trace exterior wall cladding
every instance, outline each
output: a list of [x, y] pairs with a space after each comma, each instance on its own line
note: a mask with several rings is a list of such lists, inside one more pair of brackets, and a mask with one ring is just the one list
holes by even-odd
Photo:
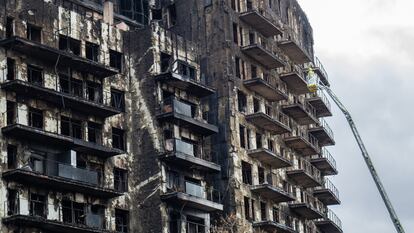
[[325, 85], [329, 85], [327, 75], [318, 59], [314, 58], [312, 31], [305, 14], [295, 0], [240, 0], [170, 1], [120, 0], [112, 2], [77, 0], [4, 0], [0, 5], [0, 87], [1, 167], [0, 198], [1, 232], [25, 233], [56, 232], [212, 233], [255, 232], [318, 232], [333, 233], [342, 232], [340, 220], [327, 207], [340, 203], [337, 188], [325, 177], [337, 174], [335, 161], [324, 147], [334, 144], [333, 134], [322, 118], [331, 115], [329, 102], [322, 93], [308, 93], [305, 71], [311, 67]]

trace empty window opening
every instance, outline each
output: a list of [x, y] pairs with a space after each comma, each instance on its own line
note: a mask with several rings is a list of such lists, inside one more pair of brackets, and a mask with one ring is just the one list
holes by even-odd
[[122, 71], [122, 61], [123, 61], [122, 57], [122, 53], [112, 50], [109, 51], [110, 59], [110, 67], [112, 67], [118, 69], [120, 71]]
[[112, 127], [112, 147], [115, 148], [123, 150], [125, 150], [125, 134], [124, 130]]
[[17, 214], [19, 214], [19, 204], [18, 195], [18, 191], [13, 189], [7, 189], [7, 215], [9, 216]]
[[168, 12], [167, 27], [172, 27], [176, 25], [177, 23], [177, 14], [176, 5], [174, 4], [170, 4], [172, 5], [168, 6]]
[[46, 173], [45, 172], [45, 161], [43, 156], [39, 155], [32, 155], [29, 160], [30, 166], [34, 172], [38, 172], [42, 174]]
[[262, 134], [256, 133], [256, 148], [259, 149], [263, 147], [262, 138]]
[[195, 68], [181, 62], [178, 62], [178, 73], [185, 77], [189, 78], [193, 80], [197, 79], [196, 78], [196, 75]]
[[253, 2], [251, 0], [247, 0], [246, 5], [247, 10], [253, 10]]
[[185, 232], [192, 233], [205, 233], [205, 226], [204, 219], [196, 217], [191, 216], [187, 216], [187, 231]]
[[93, 61], [98, 62], [99, 60], [99, 45], [90, 42], [86, 42], [85, 44], [85, 48], [86, 58]]
[[238, 45], [239, 40], [238, 39], [238, 25], [235, 23], [233, 23], [233, 42]]
[[168, 54], [164, 53], [161, 52], [160, 56], [161, 68], [161, 72], [166, 72], [170, 70], [170, 65], [172, 62], [172, 56]]
[[27, 72], [28, 82], [29, 82], [36, 85], [41, 86], [43, 85], [43, 74], [42, 69], [36, 67], [31, 65], [27, 65]]
[[247, 99], [246, 95], [241, 91], [239, 89], [237, 93], [238, 107], [238, 111], [241, 112], [245, 113], [247, 110]]
[[124, 92], [119, 90], [113, 89], [111, 89], [111, 105], [112, 107], [117, 109], [123, 112], [125, 111], [125, 99]]
[[256, 217], [255, 218], [256, 213], [255, 208], [255, 200], [251, 199], [251, 221], [255, 221]]
[[251, 65], [251, 78], [253, 79], [258, 77], [257, 72], [257, 67], [253, 65]]
[[80, 55], [80, 51], [81, 43], [80, 41], [63, 35], [59, 35], [59, 49], [65, 51], [66, 51], [78, 56]]
[[240, 44], [238, 45], [243, 46], [244, 45], [244, 41], [243, 32], [244, 31], [242, 27], [239, 27], [239, 31], [238, 29], [239, 34]]
[[29, 122], [29, 126], [37, 128], [43, 129], [43, 123], [44, 119], [43, 115], [43, 111], [38, 109], [33, 108], [29, 108], [28, 117]]
[[252, 168], [251, 164], [248, 163], [244, 161], [242, 161], [242, 173], [243, 183], [251, 185], [253, 184], [252, 181]]
[[11, 58], [7, 58], [7, 80], [14, 80], [15, 78], [15, 72], [16, 68], [15, 64], [15, 60]]
[[30, 195], [30, 201], [29, 212], [31, 216], [36, 216], [45, 218], [46, 216], [46, 198], [44, 195], [40, 195], [32, 193]]
[[[90, 101], [98, 103], [103, 103], [103, 92], [102, 85], [98, 83], [94, 82], [87, 82], [86, 85], [86, 91], [87, 99]], [[109, 96], [106, 96], [108, 99], [109, 101]]]
[[245, 130], [246, 130], [244, 126], [240, 125], [239, 126], [239, 137], [240, 147], [245, 148], [246, 148]]
[[254, 112], [257, 113], [255, 112], [260, 112], [260, 103], [259, 99], [255, 98], [254, 97], [253, 102]]
[[128, 231], [128, 217], [129, 215], [127, 211], [118, 209], [115, 209], [115, 224], [116, 232], [123, 233], [127, 233]]
[[119, 9], [121, 14], [138, 22], [142, 24], [146, 24], [148, 23], [148, 19], [149, 7], [148, 0], [120, 0], [120, 5]]
[[9, 145], [11, 144], [7, 145], [7, 168], [9, 169], [13, 169], [17, 168], [17, 147], [14, 145]]
[[248, 197], [244, 197], [244, 212], [245, 218], [246, 220], [250, 220], [251, 219], [250, 214], [250, 201]]
[[241, 66], [240, 58], [238, 57], [236, 57], [235, 60], [235, 70], [236, 76], [237, 78], [241, 78], [240, 66]]
[[272, 107], [270, 105], [266, 105], [265, 108], [265, 113], [270, 116], [273, 116], [272, 111]]
[[155, 20], [162, 20], [162, 9], [154, 9], [150, 10], [152, 11], [152, 19]]
[[173, 211], [171, 211], [169, 215], [169, 232], [172, 233], [180, 233], [181, 231], [180, 227], [181, 215], [180, 213]]
[[267, 220], [267, 204], [264, 202], [260, 202], [260, 208], [261, 216], [261, 220], [263, 221]]
[[41, 28], [30, 24], [28, 24], [27, 27], [27, 39], [41, 43]]
[[250, 44], [255, 44], [255, 34], [253, 32], [249, 32], [249, 40]]
[[114, 174], [114, 189], [117, 191], [123, 192], [127, 192], [128, 190], [128, 175], [127, 170], [122, 169], [118, 168], [114, 168], [113, 172]]
[[253, 148], [252, 141], [253, 137], [253, 133], [251, 129], [247, 129], [247, 140], [248, 148], [246, 149], [250, 149], [249, 150]]
[[102, 126], [103, 125], [92, 122], [88, 122], [88, 141], [91, 142], [101, 144], [102, 142]]
[[265, 183], [265, 173], [264, 168], [260, 167], [258, 167], [258, 172], [259, 184], [261, 184]]
[[231, 0], [231, 7], [235, 12], [236, 10], [236, 0]]
[[273, 207], [272, 209], [273, 217], [273, 221], [276, 222], [280, 222], [279, 215], [279, 209], [277, 207]]
[[11, 101], [7, 101], [6, 105], [7, 111], [6, 115], [7, 119], [7, 125], [9, 125], [13, 124], [17, 122], [16, 105], [16, 103]]
[[62, 116], [61, 117], [61, 134], [72, 137], [76, 138], [81, 139], [83, 138], [82, 123], [80, 120], [77, 120]]
[[83, 203], [79, 203], [67, 200], [63, 200], [65, 201], [62, 201], [62, 216], [63, 222], [68, 223], [83, 225], [85, 225], [85, 204]]
[[14, 19], [10, 17], [7, 17], [6, 22], [6, 38], [8, 38], [14, 35]]
[[268, 148], [269, 150], [273, 152], [275, 152], [274, 147], [274, 141], [270, 139], [267, 140]]

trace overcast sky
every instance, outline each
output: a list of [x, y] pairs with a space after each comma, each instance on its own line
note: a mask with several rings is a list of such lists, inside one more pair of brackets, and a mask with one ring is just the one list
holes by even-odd
[[[319, 56], [328, 72], [333, 89], [351, 112], [396, 210], [407, 233], [414, 232], [414, 109], [414, 76], [414, 0], [298, 0], [306, 13], [313, 27], [315, 42], [315, 53]], [[337, 160], [339, 175], [332, 179], [340, 191], [342, 205], [331, 207], [342, 220], [344, 233], [390, 233], [395, 231], [384, 205], [362, 158], [360, 152], [344, 117], [335, 106], [334, 111], [335, 116], [327, 119], [335, 133], [336, 146], [329, 149]]]

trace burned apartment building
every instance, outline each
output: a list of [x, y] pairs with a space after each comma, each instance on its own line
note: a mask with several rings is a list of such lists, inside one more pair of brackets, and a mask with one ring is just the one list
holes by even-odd
[[324, 146], [335, 145], [332, 132], [323, 118], [332, 115], [328, 100], [321, 92], [310, 93], [307, 86], [308, 70], [312, 69], [324, 85], [329, 85], [328, 76], [319, 60], [314, 56], [312, 28], [296, 0], [112, 0], [5, 0], [0, 6], [0, 47], [1, 171], [0, 196], [1, 232], [26, 233], [84, 232], [185, 233], [267, 232], [330, 233], [342, 232], [340, 221], [328, 207], [340, 203], [338, 191], [327, 176], [337, 175], [335, 161]]

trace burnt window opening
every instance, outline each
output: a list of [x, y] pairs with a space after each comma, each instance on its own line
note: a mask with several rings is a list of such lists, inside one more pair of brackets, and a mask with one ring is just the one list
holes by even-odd
[[233, 42], [238, 45], [239, 40], [238, 39], [238, 25], [235, 23], [233, 23]]
[[95, 143], [102, 144], [102, 126], [103, 125], [92, 122], [88, 122], [88, 141], [91, 142]]
[[29, 214], [32, 216], [36, 216], [45, 218], [47, 213], [46, 212], [46, 196], [33, 193], [30, 193], [30, 199]]
[[99, 45], [90, 42], [86, 42], [85, 44], [85, 48], [86, 58], [93, 61], [98, 62], [99, 60], [99, 53], [100, 53], [99, 49]]
[[255, 98], [253, 98], [253, 109], [255, 113], [258, 112], [260, 112], [260, 103], [259, 99]]
[[244, 126], [243, 125], [239, 125], [239, 137], [240, 147], [245, 148], [246, 148], [245, 130], [246, 130]]
[[258, 76], [257, 71], [257, 67], [253, 65], [251, 65], [251, 79], [257, 78], [257, 74]]
[[42, 31], [41, 27], [33, 26], [35, 25], [28, 24], [27, 27], [27, 39], [37, 42], [41, 43], [41, 31]]
[[124, 92], [119, 90], [113, 89], [111, 89], [111, 105], [112, 107], [117, 109], [123, 112], [125, 111], [125, 97]]
[[87, 160], [85, 155], [81, 154], [77, 156], [76, 157], [76, 167], [79, 168], [86, 169], [87, 167]]
[[256, 217], [255, 216], [256, 213], [255, 208], [255, 200], [253, 199], [251, 199], [251, 221], [255, 221]]
[[169, 232], [172, 233], [180, 233], [181, 231], [180, 226], [181, 214], [179, 212], [171, 211], [169, 214]]
[[247, 10], [253, 10], [253, 4], [252, 0], [247, 0], [246, 5]]
[[272, 1], [274, 0], [269, 0], [268, 2], [269, 8], [272, 8]]
[[14, 189], [7, 189], [7, 215], [10, 216], [12, 215], [19, 214], [19, 206], [18, 191]]
[[128, 233], [128, 229], [129, 215], [128, 211], [117, 209], [115, 209], [115, 224], [116, 232], [121, 233]]
[[155, 20], [162, 20], [162, 9], [152, 9], [152, 19]]
[[272, 107], [269, 105], [265, 105], [265, 113], [270, 116], [274, 115], [272, 113]]
[[114, 168], [113, 172], [114, 174], [114, 188], [116, 191], [123, 192], [127, 192], [128, 190], [128, 174], [127, 170], [122, 169], [118, 168]]
[[168, 28], [175, 26], [177, 23], [177, 14], [176, 5], [174, 4], [172, 4], [168, 6], [167, 11], [168, 12], [167, 25]]
[[27, 65], [27, 74], [28, 82], [29, 82], [36, 85], [41, 86], [43, 85], [43, 73], [42, 69], [36, 67], [31, 65]]
[[278, 222], [278, 223], [280, 222], [279, 215], [279, 209], [277, 207], [273, 207], [272, 210], [273, 216], [273, 220], [274, 222]]
[[261, 220], [263, 221], [267, 220], [267, 204], [264, 202], [260, 202], [260, 208], [261, 216]]
[[251, 140], [253, 133], [251, 129], [247, 129], [247, 149], [249, 150], [253, 148], [252, 145], [252, 140]]
[[244, 197], [244, 212], [245, 218], [246, 220], [250, 220], [251, 219], [250, 212], [250, 199], [248, 197]]
[[105, 206], [97, 204], [98, 205], [91, 205], [90, 208], [90, 212], [86, 214], [86, 225], [89, 226], [100, 229], [104, 229], [105, 227]]
[[239, 45], [243, 46], [244, 45], [243, 32], [243, 28], [241, 27], [239, 27], [238, 33], [239, 31], [240, 44]]
[[43, 156], [39, 155], [32, 155], [29, 160], [29, 162], [31, 169], [35, 172], [37, 172], [43, 174], [45, 173], [45, 161]]
[[251, 185], [253, 184], [252, 181], [252, 165], [244, 161], [242, 161], [242, 175], [243, 183]]
[[187, 219], [187, 227], [186, 232], [193, 233], [205, 233], [205, 222], [203, 218], [199, 218], [194, 216], [187, 216], [186, 221]]
[[66, 51], [78, 56], [80, 55], [80, 51], [81, 43], [80, 41], [63, 35], [59, 35], [59, 49], [65, 51]]
[[170, 65], [172, 61], [172, 56], [168, 54], [164, 53], [161, 52], [160, 56], [161, 68], [161, 72], [168, 72], [170, 68]]
[[267, 141], [268, 149], [273, 152], [275, 152], [273, 142], [274, 144], [273, 140], [269, 139]]
[[262, 139], [262, 135], [258, 133], [256, 133], [256, 148], [257, 148], [259, 149], [263, 147]]
[[8, 38], [14, 35], [14, 19], [10, 17], [7, 17], [6, 22], [6, 38]]
[[98, 103], [103, 103], [103, 91], [102, 86], [100, 83], [92, 82], [87, 82], [86, 85], [86, 91], [87, 99], [90, 101]]
[[44, 119], [43, 115], [43, 111], [38, 109], [33, 108], [29, 108], [28, 117], [29, 122], [29, 126], [36, 128], [43, 129]]
[[249, 32], [249, 40], [250, 44], [255, 44], [256, 42], [255, 38], [255, 34], [253, 32]]
[[232, 10], [236, 11], [236, 0], [231, 0], [231, 6]]
[[8, 146], [7, 144], [7, 168], [9, 169], [13, 169], [17, 168], [17, 147], [14, 145], [9, 144]]
[[235, 69], [236, 77], [240, 79], [241, 77], [240, 67], [241, 65], [240, 59], [241, 58], [237, 57], [235, 59]]
[[82, 139], [82, 122], [79, 120], [72, 119], [67, 117], [61, 116], [61, 134], [64, 135], [80, 139]]
[[265, 173], [264, 168], [260, 167], [258, 167], [258, 172], [259, 184], [261, 184], [265, 183]]
[[97, 172], [98, 179], [98, 186], [102, 187], [104, 184], [105, 176], [104, 169], [104, 165], [99, 163], [91, 162], [89, 162], [89, 166], [90, 170]]
[[122, 69], [122, 61], [123, 63], [122, 55], [123, 57], [122, 53], [112, 50], [110, 50], [109, 53], [110, 67], [118, 69], [121, 73]]
[[7, 80], [14, 80], [15, 78], [15, 72], [16, 68], [15, 64], [15, 60], [11, 58], [7, 58]]
[[119, 0], [119, 6], [120, 14], [121, 14], [138, 22], [142, 24], [148, 24], [149, 7], [148, 0]]
[[246, 95], [241, 91], [239, 89], [237, 93], [238, 107], [238, 111], [241, 112], [246, 113], [247, 109], [247, 99]]
[[113, 126], [112, 131], [112, 147], [115, 148], [122, 150], [125, 150], [125, 131], [121, 129], [115, 128]]
[[7, 101], [6, 105], [7, 111], [6, 115], [7, 125], [9, 125], [13, 124], [17, 122], [16, 105], [16, 103], [11, 101]]
[[74, 224], [85, 225], [85, 204], [83, 203], [79, 203], [68, 200], [63, 200], [62, 203], [62, 218], [64, 223], [70, 223]]
[[59, 73], [59, 83], [60, 91], [66, 93], [73, 95], [77, 97], [84, 98], [84, 94], [83, 81], [78, 79], [72, 78], [71, 79], [70, 75], [61, 73], [60, 75]]
[[196, 73], [195, 68], [181, 62], [178, 62], [178, 73], [183, 76], [189, 78], [193, 80], [196, 80]]

